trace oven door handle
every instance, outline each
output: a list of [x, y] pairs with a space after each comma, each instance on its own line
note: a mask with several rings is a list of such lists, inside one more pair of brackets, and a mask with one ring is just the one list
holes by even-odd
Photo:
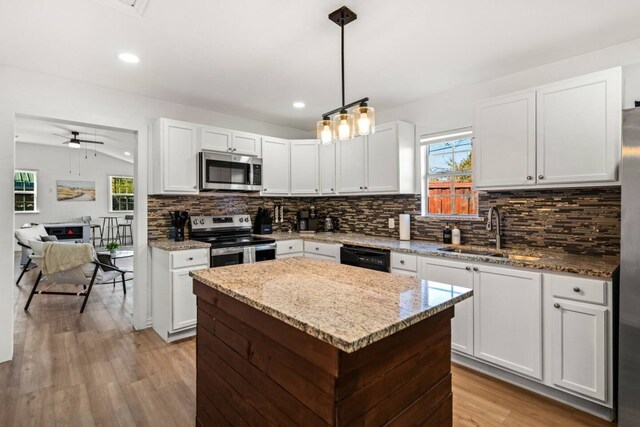
[[233, 254], [244, 253], [244, 248], [242, 247], [230, 247], [232, 248], [227, 248], [211, 249], [211, 254], [212, 256]]
[[275, 243], [272, 243], [268, 244], [256, 245], [254, 246], [256, 251], [271, 250], [275, 250], [277, 247]]

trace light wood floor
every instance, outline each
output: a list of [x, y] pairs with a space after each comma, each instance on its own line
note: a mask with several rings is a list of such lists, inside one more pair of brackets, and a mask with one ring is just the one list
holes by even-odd
[[[7, 426], [193, 426], [195, 417], [195, 339], [167, 345], [151, 329], [135, 332], [131, 325], [131, 291], [125, 299], [120, 285], [114, 289], [109, 285], [98, 286], [90, 299], [84, 314], [79, 314], [80, 298], [53, 296], [36, 296], [27, 314], [22, 310], [35, 277], [31, 271], [23, 278], [22, 287], [16, 287], [15, 310], [15, 352], [13, 361], [0, 364], [0, 425]], [[454, 407], [454, 426], [608, 426], [613, 425], [550, 400], [455, 365], [453, 371]]]

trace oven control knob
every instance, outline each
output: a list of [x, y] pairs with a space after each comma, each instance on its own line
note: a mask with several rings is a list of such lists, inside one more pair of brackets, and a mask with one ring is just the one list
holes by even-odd
[[204, 225], [205, 223], [205, 219], [201, 219], [200, 222], [200, 224]]
[[244, 217], [240, 217], [239, 220], [239, 222], [244, 222]]

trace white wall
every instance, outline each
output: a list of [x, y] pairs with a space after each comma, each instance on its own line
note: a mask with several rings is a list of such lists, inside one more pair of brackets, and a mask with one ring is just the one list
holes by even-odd
[[[99, 152], [95, 158], [93, 152], [88, 153], [86, 160], [84, 150], [78, 150], [70, 149], [64, 146], [56, 147], [25, 143], [17, 143], [16, 148], [16, 169], [36, 170], [38, 179], [37, 206], [39, 213], [15, 213], [16, 228], [25, 223], [40, 223], [77, 221], [82, 216], [92, 216], [94, 224], [98, 222], [100, 216], [105, 216], [109, 214], [109, 175], [134, 176], [134, 164]], [[94, 181], [96, 186], [96, 201], [58, 201], [56, 193], [56, 180], [67, 180]], [[134, 147], [134, 141], [131, 141], [131, 152]]]
[[[146, 206], [147, 185], [149, 173], [147, 157], [150, 138], [150, 123], [160, 117], [165, 117], [287, 138], [305, 138], [308, 132], [217, 112], [213, 112], [123, 92], [19, 70], [0, 65], [0, 243], [0, 336], [0, 362], [11, 359], [13, 350], [13, 291], [13, 236], [14, 224], [12, 182], [13, 178], [15, 146], [14, 139], [14, 125], [16, 114], [35, 116], [128, 130], [137, 132], [137, 144], [134, 152], [136, 184], [136, 223], [134, 227], [136, 256], [134, 260], [137, 284], [147, 283], [148, 267], [148, 254], [146, 224], [147, 211]], [[147, 286], [135, 286], [134, 291], [134, 301], [136, 308], [134, 315], [134, 325], [138, 328], [146, 326], [148, 321], [149, 295]], [[139, 310], [136, 301], [147, 301], [146, 309]]]
[[481, 100], [589, 73], [617, 66], [623, 66], [624, 92], [624, 108], [633, 107], [633, 99], [640, 99], [640, 39], [531, 69], [492, 80], [444, 92], [394, 109], [377, 112], [377, 122], [382, 123], [395, 120], [404, 120], [415, 124], [417, 135], [450, 130], [471, 126], [474, 106]]

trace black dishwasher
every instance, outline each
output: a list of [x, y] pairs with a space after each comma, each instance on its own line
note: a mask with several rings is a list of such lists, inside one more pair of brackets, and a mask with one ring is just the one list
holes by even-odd
[[340, 263], [379, 271], [388, 272], [390, 271], [390, 251], [382, 249], [375, 249], [363, 247], [346, 245], [340, 248]]

